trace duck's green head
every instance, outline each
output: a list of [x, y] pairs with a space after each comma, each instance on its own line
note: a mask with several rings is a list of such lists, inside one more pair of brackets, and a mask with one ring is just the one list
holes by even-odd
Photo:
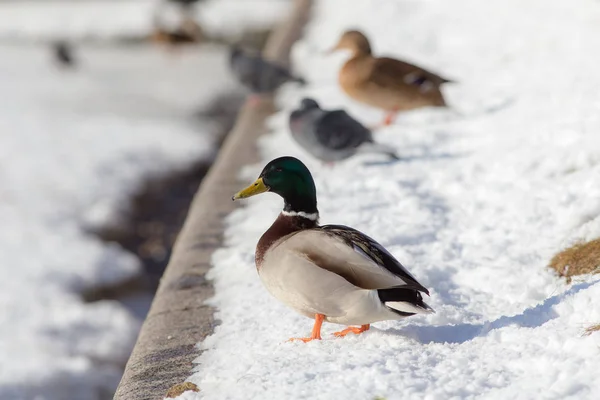
[[279, 194], [285, 201], [284, 211], [289, 212], [303, 212], [309, 214], [317, 214], [316, 190], [313, 178], [307, 167], [299, 160], [293, 157], [281, 157], [271, 161], [266, 165], [256, 181], [251, 185], [237, 193], [233, 196], [233, 200], [250, 197], [262, 193], [269, 191]]

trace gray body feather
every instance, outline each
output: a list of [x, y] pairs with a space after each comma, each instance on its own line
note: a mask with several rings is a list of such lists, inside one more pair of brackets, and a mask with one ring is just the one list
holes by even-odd
[[321, 109], [313, 99], [304, 99], [300, 108], [292, 112], [289, 123], [292, 136], [298, 143], [302, 147], [316, 158], [326, 162], [332, 162], [344, 160], [358, 153], [383, 153], [392, 158], [397, 159], [394, 149], [374, 142], [371, 131], [353, 118], [343, 110], [334, 110], [330, 111]]
[[291, 74], [287, 68], [268, 61], [264, 59], [259, 55], [246, 52], [237, 47], [233, 47], [230, 56], [230, 66], [234, 74], [240, 82], [254, 93], [258, 94], [269, 93], [273, 92], [286, 82], [293, 81], [303, 84], [304, 80], [296, 77]]

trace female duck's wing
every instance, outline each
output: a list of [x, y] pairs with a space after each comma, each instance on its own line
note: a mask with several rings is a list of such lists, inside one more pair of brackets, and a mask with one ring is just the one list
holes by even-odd
[[415, 65], [402, 61], [390, 58], [375, 58], [370, 75], [370, 80], [380, 86], [401, 89], [408, 87], [415, 87], [421, 90], [427, 91], [435, 88], [439, 88], [440, 85], [450, 81], [444, 78]]
[[319, 228], [325, 232], [344, 242], [346, 246], [362, 256], [381, 269], [385, 269], [390, 273], [404, 281], [405, 287], [417, 290], [425, 293], [429, 295], [429, 291], [417, 281], [415, 277], [397, 260], [380, 244], [370, 237], [355, 229], [341, 225], [326, 225]]
[[319, 267], [341, 276], [354, 285], [364, 289], [383, 289], [398, 287], [420, 291], [429, 294], [428, 290], [423, 286], [388, 252], [379, 244], [369, 237], [354, 229], [339, 225], [327, 225], [319, 228], [304, 230], [291, 235], [277, 245], [287, 250], [298, 253]]

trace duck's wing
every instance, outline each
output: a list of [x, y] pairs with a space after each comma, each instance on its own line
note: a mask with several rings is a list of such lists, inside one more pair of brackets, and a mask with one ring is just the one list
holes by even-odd
[[438, 87], [442, 84], [450, 81], [440, 76], [426, 70], [420, 67], [406, 62], [391, 58], [374, 58], [370, 73], [369, 80], [379, 86], [400, 88], [411, 87], [416, 87], [423, 91], [427, 91]]
[[330, 149], [346, 149], [355, 148], [365, 142], [372, 141], [372, 136], [369, 130], [350, 116], [343, 110], [337, 110], [324, 113], [315, 126], [315, 135], [319, 143], [323, 146]]
[[428, 290], [416, 280], [414, 276], [379, 243], [365, 234], [355, 229], [341, 225], [326, 225], [320, 228], [325, 232], [339, 240], [343, 241], [348, 248], [359, 254], [379, 268], [384, 269], [404, 281], [407, 288], [411, 288], [429, 294]]
[[317, 228], [301, 231], [292, 235], [280, 245], [290, 250], [301, 254], [319, 267], [341, 276], [354, 285], [364, 289], [383, 289], [398, 287], [420, 291], [429, 294], [428, 290], [422, 285], [392, 255], [373, 239], [355, 229], [340, 225], [328, 225]]

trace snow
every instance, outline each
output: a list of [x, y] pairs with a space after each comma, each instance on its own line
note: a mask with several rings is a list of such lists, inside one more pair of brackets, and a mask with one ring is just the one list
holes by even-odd
[[[182, 14], [178, 5], [162, 0], [87, 0], [83, 1], [65, 0], [42, 1], [38, 0], [20, 0], [1, 4], [0, 21], [0, 39], [19, 39], [45, 41], [52, 39], [65, 39], [78, 40], [91, 39], [108, 41], [126, 38], [139, 38], [147, 36], [154, 29], [155, 20], [160, 22], [161, 26], [174, 27], [179, 23]], [[198, 3], [193, 10], [194, 15], [204, 32], [212, 36], [235, 38], [240, 37], [249, 30], [269, 28], [279, 21], [287, 12], [291, 4], [291, 0], [206, 0]]]
[[206, 0], [196, 10], [197, 19], [204, 30], [209, 33], [216, 36], [221, 36], [226, 35], [240, 38], [249, 30], [259, 30], [274, 26], [287, 14], [293, 2], [289, 0]]
[[152, 16], [158, 4], [158, 0], [54, 0], [50, 1], [30, 0], [21, 0], [1, 3], [0, 22], [0, 39], [33, 39], [44, 40], [68, 37], [72, 40], [79, 39], [114, 39], [128, 36], [132, 37], [147, 35], [152, 28]]
[[[582, 335], [585, 328], [600, 321], [600, 309], [595, 306], [600, 290], [596, 276], [583, 276], [569, 286], [546, 266], [554, 254], [577, 241], [600, 237], [600, 115], [600, 80], [597, 50], [600, 46], [600, 3], [590, 0], [475, 1], [413, 0], [356, 0], [350, 8], [343, 0], [318, 0], [305, 36], [294, 48], [295, 67], [311, 82], [305, 89], [284, 88], [278, 99], [284, 110], [270, 120], [271, 133], [261, 139], [262, 163], [245, 168], [243, 178], [250, 183], [269, 160], [282, 155], [297, 155], [310, 167], [316, 182], [322, 223], [342, 223], [358, 229], [380, 241], [432, 292], [426, 301], [438, 311], [433, 315], [410, 317], [402, 321], [376, 323], [368, 333], [337, 339], [330, 334], [340, 326], [325, 323], [322, 341], [287, 343], [286, 338], [308, 335], [314, 322], [285, 307], [265, 291], [255, 270], [253, 257], [256, 241], [281, 210], [282, 200], [274, 195], [260, 195], [229, 216], [225, 247], [215, 252], [211, 274], [217, 294], [210, 300], [221, 323], [199, 347], [203, 352], [191, 379], [202, 391], [181, 395], [186, 399], [374, 399], [379, 396], [386, 399], [594, 399], [600, 390], [598, 353], [600, 334]], [[393, 126], [376, 132], [378, 141], [395, 145], [404, 161], [390, 164], [377, 156], [360, 156], [327, 169], [293, 143], [286, 126], [287, 116], [303, 96], [312, 95], [326, 107], [344, 107], [367, 125], [382, 121], [382, 113], [347, 99], [337, 86], [336, 73], [345, 55], [325, 55], [345, 29], [363, 29], [377, 54], [397, 56], [423, 65], [457, 82], [444, 88], [451, 110], [421, 109], [402, 115]]]
[[120, 283], [142, 273], [137, 259], [117, 246], [104, 243], [87, 232], [106, 223], [117, 223], [131, 195], [146, 177], [185, 168], [200, 159], [212, 156], [214, 126], [207, 121], [198, 123], [191, 116], [208, 104], [214, 94], [232, 89], [226, 67], [226, 52], [220, 48], [207, 46], [174, 52], [140, 46], [116, 48], [75, 47], [75, 55], [80, 62], [76, 70], [62, 70], [52, 63], [49, 48], [41, 46], [21, 47], [2, 45], [0, 67], [0, 219], [0, 246], [2, 279], [0, 283], [0, 399], [98, 399], [112, 396], [139, 330], [140, 322], [122, 303], [107, 300], [85, 304], [79, 293], [91, 288]]

